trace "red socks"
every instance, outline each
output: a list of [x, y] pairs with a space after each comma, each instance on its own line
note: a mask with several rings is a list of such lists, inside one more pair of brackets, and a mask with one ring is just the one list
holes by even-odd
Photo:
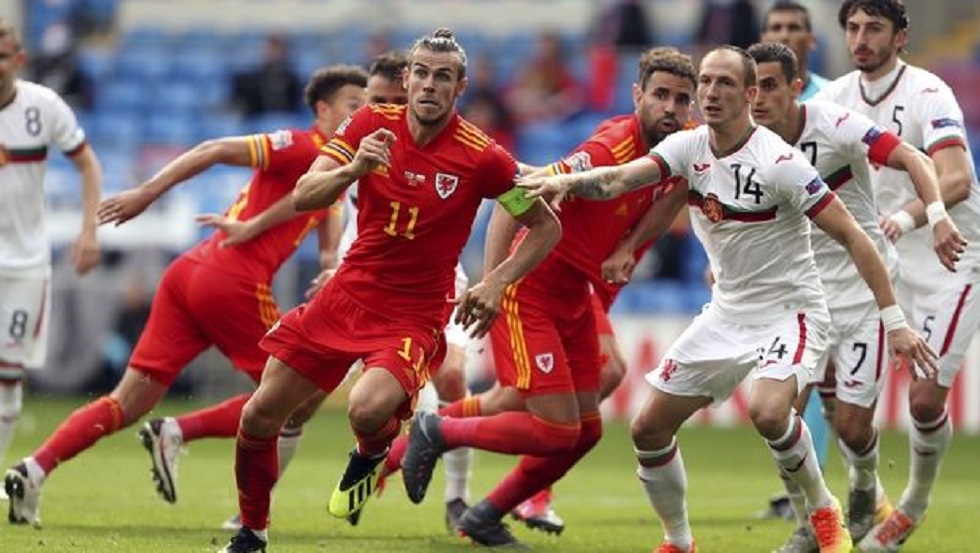
[[242, 525], [253, 530], [264, 530], [268, 528], [271, 497], [271, 491], [278, 479], [278, 456], [277, 445], [278, 435], [267, 437], [253, 437], [241, 429], [236, 440], [235, 469]]
[[546, 421], [526, 412], [505, 412], [494, 416], [459, 419], [447, 418], [442, 420], [441, 427], [443, 438], [450, 449], [458, 447], [471, 447], [499, 453], [547, 456], [570, 452], [575, 446], [579, 437], [580, 423], [565, 424]]
[[183, 440], [187, 442], [203, 438], [229, 438], [237, 436], [242, 410], [244, 405], [252, 394], [241, 394], [211, 407], [186, 414], [176, 418], [177, 423], [181, 429]]
[[123, 413], [120, 403], [107, 395], [74, 411], [33, 454], [34, 458], [47, 475], [57, 466], [89, 448], [104, 436], [111, 435], [123, 427]]
[[401, 426], [400, 420], [396, 417], [392, 417], [379, 428], [372, 432], [368, 433], [363, 433], [353, 430], [357, 440], [357, 449], [359, 454], [363, 456], [373, 457], [385, 452], [394, 439], [398, 436]]

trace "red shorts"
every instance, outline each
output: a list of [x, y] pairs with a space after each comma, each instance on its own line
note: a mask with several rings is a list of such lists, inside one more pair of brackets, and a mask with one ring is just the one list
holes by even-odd
[[260, 339], [280, 316], [268, 284], [235, 277], [181, 255], [167, 269], [154, 296], [148, 321], [130, 359], [130, 366], [168, 387], [189, 362], [213, 344], [231, 361], [233, 367], [244, 372], [258, 383], [268, 356], [258, 345]]
[[502, 303], [502, 312], [492, 327], [490, 335], [498, 381], [501, 385], [514, 387], [526, 395], [598, 391], [601, 366], [598, 341], [589, 288], [586, 279], [569, 278], [570, 267], [554, 258], [550, 258], [524, 279], [508, 287]]
[[397, 413], [400, 418], [409, 418], [418, 391], [428, 379], [430, 363], [446, 348], [442, 329], [397, 318], [389, 318], [362, 307], [335, 280], [330, 280], [322, 291], [309, 302], [292, 309], [281, 320], [260, 342], [260, 346], [271, 355], [314, 382], [324, 391], [331, 392], [342, 382], [351, 365], [359, 359], [363, 361], [366, 371], [377, 368], [386, 370], [398, 380], [409, 399]]
[[601, 336], [606, 335], [612, 336], [614, 333], [611, 323], [609, 319], [607, 310], [602, 301], [596, 292], [592, 292], [591, 297], [591, 305], [595, 322], [597, 334]]

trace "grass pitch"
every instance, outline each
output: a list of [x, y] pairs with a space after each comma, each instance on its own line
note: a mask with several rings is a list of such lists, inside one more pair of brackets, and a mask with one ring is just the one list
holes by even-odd
[[[224, 545], [230, 534], [218, 529], [220, 523], [237, 510], [232, 441], [208, 440], [190, 444], [190, 453], [181, 458], [177, 505], [168, 505], [156, 496], [149, 473], [149, 459], [131, 428], [105, 440], [57, 470], [44, 486], [41, 529], [0, 525], [0, 550], [6, 553], [39, 552], [212, 552]], [[316, 417], [308, 428], [296, 458], [277, 490], [273, 506], [270, 551], [360, 553], [469, 551], [469, 542], [447, 533], [443, 523], [441, 466], [423, 505], [414, 506], [405, 498], [400, 477], [390, 481], [385, 494], [367, 504], [360, 526], [355, 528], [326, 514], [327, 499], [341, 473], [353, 441], [342, 411], [329, 408]], [[770, 551], [780, 544], [792, 529], [790, 523], [754, 518], [779, 486], [770, 457], [761, 440], [749, 429], [684, 428], [679, 437], [689, 477], [689, 512], [700, 552]], [[567, 523], [565, 534], [557, 538], [515, 526], [515, 534], [537, 551], [579, 553], [650, 551], [661, 539], [660, 527], [637, 481], [626, 424], [616, 421], [607, 424], [604, 438], [597, 448], [556, 487], [556, 508]], [[910, 540], [903, 552], [978, 552], [976, 508], [980, 505], [979, 438], [957, 435], [951, 445], [926, 523]], [[43, 400], [30, 397], [7, 465], [37, 446], [65, 415], [80, 404], [80, 399]], [[907, 441], [903, 434], [888, 432], [882, 436], [882, 478], [891, 497], [897, 500], [908, 471]], [[481, 497], [513, 464], [513, 458], [478, 452], [474, 465], [473, 500]], [[844, 471], [833, 457], [828, 475], [833, 491], [846, 499]], [[186, 402], [166, 402], [156, 413], [177, 414], [199, 405]]]

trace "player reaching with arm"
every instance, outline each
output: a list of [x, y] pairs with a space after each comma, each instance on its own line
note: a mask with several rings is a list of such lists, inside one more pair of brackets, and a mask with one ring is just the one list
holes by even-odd
[[754, 126], [748, 110], [757, 93], [755, 63], [744, 51], [727, 45], [711, 52], [701, 60], [697, 94], [706, 125], [668, 137], [646, 157], [623, 165], [571, 175], [526, 179], [520, 183], [534, 195], [567, 193], [607, 199], [675, 174], [687, 178], [693, 228], [705, 247], [715, 278], [711, 303], [671, 347], [658, 368], [646, 377], [654, 388], [631, 427], [639, 465], [638, 474], [667, 535], [658, 552], [689, 552], [694, 546], [686, 511], [686, 477], [675, 435], [682, 423], [703, 407], [726, 400], [746, 374], [753, 373], [753, 386], [748, 400], [750, 417], [782, 471], [803, 489], [820, 552], [847, 552], [851, 546], [840, 504], [830, 493], [819, 470], [806, 426], [791, 408], [825, 346], [829, 317], [809, 241], [809, 219], [845, 247], [873, 293], [887, 333], [890, 351], [931, 374], [935, 355], [907, 326], [895, 300], [884, 264], [873, 243], [803, 157], [770, 130]]
[[[266, 356], [256, 344], [279, 316], [271, 291], [272, 276], [295, 249], [305, 234], [327, 216], [324, 210], [291, 219], [236, 247], [220, 247], [225, 233], [215, 233], [176, 259], [166, 270], [152, 304], [149, 321], [136, 346], [125, 374], [111, 393], [73, 412], [36, 451], [6, 472], [5, 486], [15, 492], [10, 508], [11, 523], [38, 523], [41, 486], [47, 476], [58, 466], [94, 445], [98, 440], [135, 422], [158, 403], [183, 368], [202, 351], [213, 345], [223, 352], [236, 367], [258, 382]], [[311, 130], [285, 130], [272, 133], [207, 141], [178, 157], [140, 187], [104, 201], [99, 208], [100, 222], [120, 224], [138, 215], [166, 190], [218, 163], [255, 167], [253, 177], [226, 214], [230, 217], [245, 221], [291, 192], [297, 179], [309, 167], [326, 135], [363, 102], [366, 77], [362, 69], [350, 66], [337, 66], [313, 74], [307, 88], [309, 105], [317, 120]], [[171, 420], [146, 427], [143, 434], [154, 461], [154, 472], [161, 495], [170, 502], [175, 500], [176, 459], [181, 440], [204, 436], [234, 435], [247, 394], [231, 399], [181, 426]]]
[[523, 276], [549, 252], [561, 234], [556, 218], [542, 201], [528, 201], [514, 185], [518, 167], [510, 155], [455, 112], [455, 103], [466, 87], [466, 54], [448, 29], [440, 29], [413, 44], [406, 81], [409, 98], [408, 106], [379, 105], [362, 108], [334, 135], [308, 173], [299, 180], [294, 196], [296, 209], [317, 209], [333, 204], [348, 186], [358, 180], [358, 236], [337, 272], [309, 303], [288, 312], [260, 343], [270, 354], [260, 387], [245, 406], [237, 443], [235, 472], [239, 490], [242, 527], [223, 552], [264, 551], [268, 540], [269, 506], [277, 474], [275, 441], [279, 428], [297, 406], [319, 390], [332, 392], [354, 362], [362, 359], [365, 370], [350, 392], [348, 414], [357, 444], [329, 502], [329, 513], [343, 519], [362, 509], [377, 483], [379, 467], [428, 374], [429, 364], [439, 359], [448, 312], [447, 294], [455, 276], [454, 270], [481, 200], [494, 197], [530, 229], [527, 239], [508, 259], [458, 299], [462, 322], [472, 324], [475, 335], [483, 335], [497, 314], [505, 287]]
[[[815, 100], [801, 104], [796, 100], [802, 85], [796, 74], [796, 60], [792, 50], [780, 44], [756, 44], [748, 50], [758, 66], [759, 93], [752, 107], [753, 119], [774, 131], [788, 143], [798, 148], [835, 192], [893, 269], [896, 261], [894, 249], [878, 225], [878, 210], [869, 174], [869, 162], [908, 172], [919, 196], [928, 204], [940, 198], [933, 165], [927, 156], [862, 115], [836, 104]], [[877, 477], [878, 435], [873, 425], [874, 407], [883, 385], [885, 359], [883, 327], [871, 292], [862, 281], [846, 250], [818, 227], [813, 229], [812, 241], [815, 260], [827, 298], [831, 322], [827, 351], [811, 378], [810, 385], [823, 382], [829, 359], [834, 359], [836, 387], [820, 391], [837, 397], [833, 425], [850, 472], [848, 527], [854, 541], [862, 539], [874, 524], [876, 509], [883, 512], [892, 510]], [[815, 551], [818, 546], [806, 520], [806, 508], [802, 491], [786, 478], [799, 527], [780, 551], [784, 553]], [[940, 261], [951, 271], [962, 253], [965, 243], [949, 218], [935, 225], [933, 240]]]
[[22, 385], [25, 369], [41, 369], [45, 366], [51, 295], [51, 249], [44, 230], [44, 174], [48, 148], [57, 148], [69, 157], [81, 177], [82, 193], [82, 227], [69, 252], [70, 261], [78, 274], [85, 274], [99, 263], [100, 250], [96, 235], [96, 211], [100, 197], [102, 176], [100, 164], [69, 106], [53, 91], [43, 86], [18, 79], [18, 73], [27, 61], [16, 28], [0, 17], [0, 183], [0, 328], [3, 335], [0, 339], [0, 462], [2, 462], [13, 437], [22, 407]]
[[[920, 329], [940, 356], [937, 379], [915, 379], [910, 383], [908, 403], [912, 421], [909, 433], [910, 471], [908, 484], [890, 517], [876, 526], [858, 545], [863, 551], [898, 551], [924, 518], [944, 454], [952, 438], [952, 426], [946, 406], [947, 396], [980, 320], [980, 303], [976, 289], [980, 274], [980, 197], [976, 192], [977, 179], [964, 127], [963, 114], [951, 89], [936, 75], [902, 61], [901, 54], [909, 40], [909, 22], [904, 3], [898, 0], [846, 0], [837, 14], [855, 70], [833, 82], [820, 95], [861, 113], [931, 157], [937, 173], [942, 200], [926, 204], [916, 197], [908, 176], [886, 167], [874, 167], [871, 173], [878, 201], [886, 218], [883, 225], [887, 235], [896, 240], [900, 267], [897, 285], [900, 299], [915, 328]], [[933, 233], [950, 219], [968, 243], [953, 273], [938, 262], [933, 253]]]

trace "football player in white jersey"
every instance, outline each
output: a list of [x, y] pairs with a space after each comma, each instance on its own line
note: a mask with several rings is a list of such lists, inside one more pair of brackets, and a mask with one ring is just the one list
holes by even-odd
[[82, 228], [70, 251], [70, 258], [78, 274], [85, 274], [99, 263], [100, 251], [96, 235], [96, 213], [101, 191], [101, 167], [70, 107], [52, 90], [40, 85], [18, 79], [18, 71], [27, 61], [16, 28], [0, 18], [0, 335], [0, 464], [3, 459], [13, 435], [22, 406], [22, 383], [25, 368], [38, 369], [44, 366], [47, 349], [47, 331], [50, 315], [51, 255], [44, 224], [44, 171], [49, 148], [57, 148], [70, 158], [81, 175], [82, 189]]
[[[897, 262], [895, 251], [878, 224], [878, 211], [869, 175], [870, 162], [908, 172], [918, 195], [927, 204], [940, 199], [934, 168], [927, 156], [864, 116], [834, 103], [816, 100], [800, 104], [798, 97], [803, 85], [797, 74], [797, 61], [793, 51], [783, 44], [755, 44], [747, 51], [757, 63], [759, 92], [752, 108], [753, 119], [778, 134], [791, 145], [799, 148], [873, 241], [892, 269]], [[846, 250], [816, 227], [811, 239], [816, 264], [827, 298], [831, 321], [828, 348], [811, 379], [811, 384], [822, 382], [828, 359], [836, 361], [836, 388], [828, 391], [838, 399], [833, 422], [841, 450], [850, 468], [848, 528], [855, 541], [862, 539], [874, 524], [877, 505], [881, 505], [882, 521], [891, 509], [883, 492], [877, 489], [878, 437], [873, 425], [874, 408], [883, 383], [885, 357], [883, 330], [872, 293], [862, 281]], [[797, 515], [798, 527], [780, 553], [806, 553], [817, 550], [817, 543], [806, 522], [802, 491], [785, 478]], [[934, 227], [934, 239], [942, 264], [952, 269], [965, 244], [951, 221], [947, 218]]]
[[852, 546], [840, 505], [827, 488], [816, 461], [809, 433], [791, 407], [825, 349], [829, 315], [810, 246], [809, 219], [844, 246], [873, 293], [887, 332], [890, 350], [921, 366], [926, 373], [934, 372], [933, 352], [907, 325], [895, 299], [886, 268], [874, 244], [801, 153], [766, 128], [755, 126], [748, 111], [757, 94], [755, 62], [743, 50], [726, 45], [708, 53], [701, 61], [697, 94], [706, 125], [671, 135], [652, 149], [650, 155], [620, 166], [561, 176], [526, 178], [521, 183], [532, 196], [554, 194], [556, 202], [566, 193], [596, 199], [608, 198], [676, 174], [687, 178], [692, 226], [707, 252], [715, 279], [711, 302], [672, 346], [657, 369], [646, 375], [653, 388], [646, 404], [631, 424], [639, 465], [638, 473], [649, 499], [662, 522], [666, 535], [658, 553], [690, 552], [694, 547], [686, 510], [686, 477], [675, 435], [681, 424], [703, 407], [726, 400], [748, 373], [754, 374], [748, 403], [751, 420], [765, 440], [779, 467], [804, 491], [811, 521], [821, 552], [848, 552]]
[[[898, 237], [899, 271], [897, 287], [902, 305], [915, 328], [921, 329], [940, 356], [938, 379], [916, 379], [909, 385], [909, 405], [913, 425], [910, 431], [910, 479], [895, 511], [859, 544], [864, 551], [897, 551], [923, 519], [940, 465], [953, 431], [945, 406], [948, 392], [980, 320], [980, 300], [975, 286], [980, 280], [980, 196], [975, 192], [977, 180], [964, 129], [963, 114], [950, 88], [934, 74], [901, 61], [900, 54], [908, 42], [908, 20], [904, 4], [897, 0], [846, 0], [839, 9], [838, 20], [845, 33], [847, 47], [856, 70], [832, 82], [820, 95], [864, 114], [931, 157], [938, 173], [942, 201], [926, 205], [914, 196], [907, 176], [887, 168], [874, 168], [872, 176], [882, 213], [889, 215], [883, 226], [890, 237]], [[932, 237], [929, 229], [949, 216], [969, 243], [954, 272], [946, 270], [931, 254]]]

